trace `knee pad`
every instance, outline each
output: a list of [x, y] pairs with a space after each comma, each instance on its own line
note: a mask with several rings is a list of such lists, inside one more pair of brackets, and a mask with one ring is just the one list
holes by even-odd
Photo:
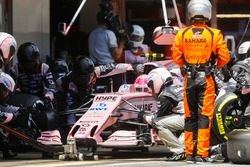
[[186, 131], [193, 132], [197, 129], [197, 120], [196, 119], [192, 117], [189, 117], [185, 119], [185, 127], [184, 128]]
[[207, 116], [201, 115], [200, 114], [199, 120], [199, 124], [198, 122], [199, 126], [199, 129], [205, 129], [209, 128], [209, 118]]

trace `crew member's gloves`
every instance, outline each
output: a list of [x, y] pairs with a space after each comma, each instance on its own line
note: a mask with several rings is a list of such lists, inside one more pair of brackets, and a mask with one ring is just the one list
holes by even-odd
[[22, 107], [17, 110], [14, 114], [14, 116], [15, 118], [21, 116], [21, 117], [24, 116], [24, 117], [30, 115], [28, 114], [32, 114], [36, 112], [37, 111], [33, 106], [31, 107]]
[[144, 119], [146, 122], [147, 123], [154, 128], [158, 129], [155, 127], [157, 127], [155, 121], [155, 115], [153, 114], [146, 114], [142, 117], [144, 117]]
[[13, 121], [14, 115], [13, 113], [1, 112], [0, 113], [0, 123], [7, 123], [11, 121], [12, 119]]
[[137, 75], [139, 75], [143, 74], [144, 70], [144, 65], [142, 64], [136, 63], [132, 65], [134, 70]]
[[50, 109], [54, 107], [53, 106], [54, 94], [51, 92], [49, 92], [45, 94], [45, 98], [43, 99], [44, 105], [44, 106], [46, 109]]

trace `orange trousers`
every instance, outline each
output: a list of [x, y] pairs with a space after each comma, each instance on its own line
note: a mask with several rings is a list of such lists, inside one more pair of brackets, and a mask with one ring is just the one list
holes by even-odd
[[209, 153], [210, 139], [211, 122], [213, 115], [214, 111], [215, 93], [215, 82], [212, 76], [209, 77], [203, 76], [200, 77], [199, 75], [193, 79], [187, 76], [184, 77], [184, 99], [185, 121], [185, 149], [185, 153], [191, 155], [200, 155], [203, 157], [207, 157]]

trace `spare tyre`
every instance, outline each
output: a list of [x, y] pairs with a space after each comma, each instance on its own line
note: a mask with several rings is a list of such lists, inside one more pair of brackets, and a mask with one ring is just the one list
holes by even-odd
[[239, 129], [243, 127], [244, 125], [242, 121], [243, 112], [240, 105], [240, 100], [237, 95], [231, 92], [227, 92], [227, 93], [223, 95], [217, 100], [216, 99], [214, 114], [212, 121], [212, 130], [215, 135], [220, 143], [227, 141], [228, 137], [228, 133], [235, 129]]
[[230, 161], [237, 164], [250, 164], [250, 129], [236, 129], [231, 132], [230, 132], [228, 136], [227, 149], [227, 154]]

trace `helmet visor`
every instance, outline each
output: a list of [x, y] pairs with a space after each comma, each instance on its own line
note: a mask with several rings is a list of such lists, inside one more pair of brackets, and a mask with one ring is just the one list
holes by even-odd
[[26, 61], [21, 64], [23, 67], [25, 71], [26, 72], [30, 74], [34, 74], [37, 73], [38, 70], [40, 66], [40, 64], [39, 60], [32, 60], [30, 61]]
[[7, 98], [10, 92], [11, 91], [6, 88], [6, 85], [3, 84], [5, 83], [1, 83], [0, 86], [0, 102], [3, 102], [6, 98], [6, 96]]
[[243, 60], [247, 58], [249, 56], [245, 53], [241, 54], [238, 54], [238, 60]]
[[130, 38], [131, 41], [140, 42], [144, 40], [144, 36], [134, 35], [136, 34], [132, 34], [131, 33]]

